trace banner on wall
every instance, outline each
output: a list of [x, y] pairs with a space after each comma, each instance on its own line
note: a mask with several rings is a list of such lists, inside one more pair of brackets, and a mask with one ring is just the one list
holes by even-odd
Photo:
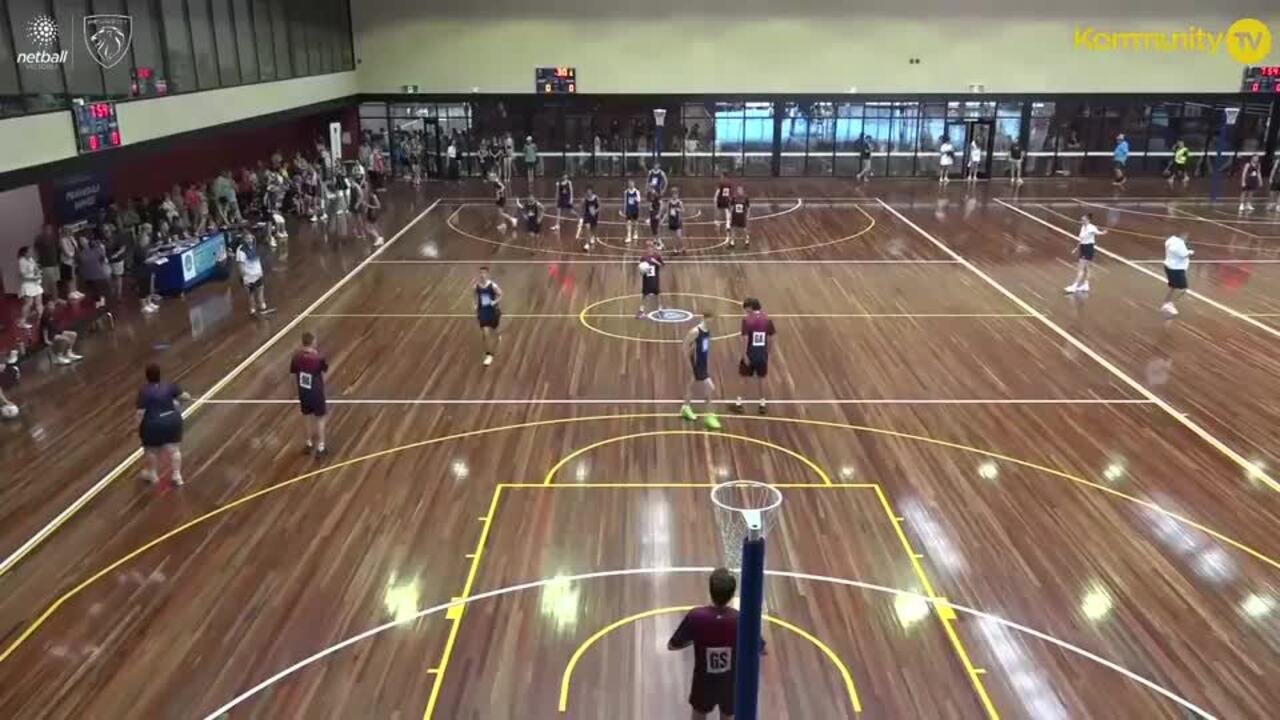
[[335, 167], [342, 161], [342, 126], [340, 122], [331, 122], [329, 125], [329, 136], [330, 150]]
[[105, 209], [110, 200], [111, 193], [108, 175], [96, 173], [85, 173], [58, 179], [54, 186], [56, 218], [60, 224], [68, 224], [94, 217], [99, 209]]

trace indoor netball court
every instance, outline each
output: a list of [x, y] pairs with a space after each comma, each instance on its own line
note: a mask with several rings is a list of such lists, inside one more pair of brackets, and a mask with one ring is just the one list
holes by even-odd
[[[14, 506], [32, 508], [6, 522], [0, 712], [4, 717], [685, 718], [692, 655], [665, 649], [684, 611], [706, 602], [707, 574], [726, 561], [726, 518], [711, 498], [716, 485], [744, 480], [770, 484], [760, 688], [761, 718], [1269, 718], [1280, 703], [1275, 671], [1280, 644], [1277, 437], [1264, 405], [1280, 390], [1280, 223], [1195, 194], [1169, 198], [1162, 180], [1135, 181], [1121, 198], [1100, 180], [1030, 184], [1016, 193], [994, 182], [940, 195], [932, 183], [751, 179], [751, 247], [728, 248], [713, 223], [712, 180], [682, 180], [689, 250], [663, 267], [663, 312], [636, 319], [639, 251], [623, 242], [619, 180], [602, 180], [601, 246], [584, 254], [570, 224], [537, 240], [497, 229], [490, 194], [482, 183], [393, 187], [386, 197], [387, 244], [375, 250], [301, 230], [274, 271], [278, 314], [211, 347], [175, 339], [179, 382], [199, 399], [185, 435], [186, 487], [155, 490], [137, 483], [138, 465], [117, 440], [130, 424], [126, 399], [113, 417], [65, 418], [76, 438], [46, 462], [15, 465]], [[288, 361], [303, 330], [313, 331], [330, 362], [330, 454], [321, 461], [305, 456]], [[677, 415], [690, 371], [680, 340], [703, 310], [714, 311], [711, 371], [723, 401], [746, 396], [746, 415], [716, 404], [724, 429], [712, 432]], [[742, 298], [758, 297], [777, 327], [763, 416], [737, 369]], [[1161, 315], [1163, 238], [1184, 229], [1195, 252], [1189, 296], [1176, 320]], [[483, 264], [503, 289], [503, 337], [493, 366], [483, 367], [471, 283]], [[1080, 216], [1089, 211], [1105, 227], [1091, 293], [1066, 296]]]

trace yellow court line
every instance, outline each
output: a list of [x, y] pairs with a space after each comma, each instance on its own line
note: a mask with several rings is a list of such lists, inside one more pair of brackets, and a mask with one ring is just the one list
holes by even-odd
[[975, 667], [958, 634], [952, 625], [956, 616], [954, 611], [945, 599], [937, 595], [920, 562], [921, 555], [914, 550], [884, 490], [877, 484], [875, 491], [906, 552], [915, 572], [938, 615], [940, 621], [958, 657], [969, 676], [976, 693], [991, 720], [999, 720], [999, 715], [980, 677], [985, 671]]
[[[588, 649], [609, 633], [619, 628], [646, 618], [666, 614], [691, 611], [695, 606], [674, 606], [649, 610], [634, 614], [611, 623], [595, 633], [580, 645], [571, 657], [562, 676], [559, 704], [559, 712], [563, 713], [567, 712], [571, 678], [576, 666]], [[840, 673], [845, 685], [851, 705], [855, 713], [862, 713], [862, 705], [849, 668], [831, 648], [809, 632], [789, 622], [764, 614], [762, 619], [798, 635], [812, 644], [826, 656]]]
[[[583, 483], [563, 484], [527, 483], [499, 483], [502, 487], [513, 489], [647, 489], [653, 488], [666, 489], [711, 489], [717, 487], [718, 483], [628, 483], [615, 482], [611, 483]], [[828, 484], [806, 483], [768, 483], [773, 488], [790, 490], [801, 489], [871, 489], [879, 486], [874, 483], [834, 483]]]
[[430, 720], [436, 706], [458, 633], [461, 621], [465, 613], [466, 601], [470, 596], [492, 524], [497, 512], [502, 491], [504, 486], [500, 484], [494, 489], [488, 513], [485, 518], [483, 527], [474, 552], [462, 593], [457, 599], [464, 602], [450, 609], [447, 616], [452, 622], [441, 659], [435, 668], [428, 670], [428, 674], [434, 677], [432, 689], [423, 716], [424, 720]]
[[552, 485], [556, 474], [569, 462], [580, 455], [603, 446], [629, 440], [647, 437], [687, 435], [732, 439], [759, 445], [788, 455], [798, 460], [810, 468], [820, 479], [824, 485], [833, 485], [830, 477], [815, 463], [805, 456], [788, 448], [757, 438], [729, 433], [697, 430], [662, 430], [629, 434], [608, 438], [575, 450], [564, 457], [551, 467], [544, 479], [543, 485]]
[[[417, 441], [359, 456], [308, 472], [253, 492], [203, 514], [143, 544], [94, 573], [55, 600], [0, 653], [0, 663], [8, 658], [63, 605], [86, 588], [119, 567], [149, 550], [186, 531], [248, 503], [322, 474], [400, 452], [456, 440], [477, 437], [500, 432], [562, 424], [616, 420], [676, 418], [670, 413], [628, 413], [623, 414], [546, 419], [478, 429]], [[771, 416], [764, 417], [748, 415], [731, 419], [799, 424], [815, 427], [827, 427], [911, 440], [971, 453], [1040, 471], [1136, 504], [1198, 530], [1251, 556], [1280, 571], [1280, 562], [1253, 548], [1204, 525], [1161, 507], [1154, 503], [1046, 466], [975, 447], [928, 437], [878, 428], [829, 421]]]

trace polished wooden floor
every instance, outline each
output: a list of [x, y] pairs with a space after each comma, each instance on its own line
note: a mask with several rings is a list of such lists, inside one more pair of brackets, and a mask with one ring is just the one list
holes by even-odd
[[[688, 375], [678, 344], [684, 327], [636, 320], [634, 259], [617, 224], [602, 225], [605, 246], [585, 255], [566, 231], [537, 241], [501, 231], [480, 185], [396, 187], [388, 195], [382, 252], [338, 228], [304, 227], [270, 257], [268, 292], [279, 313], [253, 322], [236, 287], [211, 284], [145, 318], [123, 309], [117, 331], [85, 338], [85, 362], [68, 368], [31, 365], [15, 394], [24, 418], [0, 426], [0, 654], [1, 718], [442, 718], [683, 717], [691, 657], [664, 650], [682, 607], [704, 602], [706, 569], [721, 562], [709, 487], [734, 477], [778, 483], [786, 499], [769, 550], [769, 653], [762, 666], [763, 716], [774, 718], [1271, 718], [1280, 704], [1280, 432], [1280, 215], [1237, 215], [1235, 204], [1137, 179], [1121, 194], [1095, 181], [1030, 181], [1026, 186], [834, 181], [761, 179], [745, 182], [756, 199], [752, 248], [724, 248], [710, 223], [710, 182], [681, 181], [690, 203], [689, 252], [666, 267], [663, 289], [668, 307], [716, 311], [713, 365], [724, 396], [741, 395], [734, 330], [741, 297], [759, 296], [779, 328], [766, 417], [723, 415], [724, 431], [710, 434], [674, 415]], [[153, 359], [202, 401], [187, 421], [185, 488], [152, 489], [138, 483], [131, 404], [142, 364]], [[287, 360], [303, 330], [315, 331], [332, 365], [331, 455], [320, 463], [300, 454], [302, 428], [291, 400]], [[503, 341], [494, 367], [481, 367], [468, 281], [487, 262], [505, 291]], [[1191, 233], [1193, 290], [1174, 321], [1160, 315], [1162, 240], [1176, 229]], [[1066, 296], [1077, 220], [1088, 211], [1107, 229], [1089, 296]], [[621, 182], [597, 181], [612, 224]]]

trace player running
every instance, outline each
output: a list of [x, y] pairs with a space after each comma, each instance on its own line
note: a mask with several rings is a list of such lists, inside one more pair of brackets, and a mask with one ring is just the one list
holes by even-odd
[[658, 245], [651, 239], [647, 251], [637, 266], [641, 279], [641, 304], [635, 318], [642, 319], [648, 316], [648, 299], [651, 295], [654, 299], [655, 311], [662, 309], [660, 294], [660, 275], [664, 262]]
[[630, 244], [636, 237], [636, 227], [640, 214], [641, 195], [633, 180], [628, 180], [628, 184], [623, 197], [624, 212], [626, 223], [626, 236], [625, 243]]
[[721, 424], [717, 416], [710, 409], [710, 404], [716, 388], [709, 374], [709, 358], [711, 338], [708, 322], [714, 315], [709, 309], [702, 313], [702, 320], [686, 334], [683, 344], [688, 353], [693, 379], [688, 385], [680, 414], [682, 418], [688, 421], [696, 421], [698, 418], [692, 406], [695, 395], [700, 395], [702, 401], [709, 408], [703, 417], [704, 424], [710, 430], [721, 430]]
[[737, 238], [741, 237], [744, 242], [744, 247], [750, 247], [750, 238], [748, 228], [750, 202], [743, 186], [738, 186], [733, 197], [730, 213], [731, 217], [728, 230], [728, 246], [731, 248], [735, 247]]
[[479, 270], [479, 275], [473, 286], [478, 324], [481, 330], [484, 354], [482, 366], [491, 366], [500, 338], [499, 328], [501, 315], [499, 304], [503, 293], [499, 286], [490, 278], [490, 269], [483, 265]]
[[[767, 376], [769, 355], [775, 330], [774, 323], [762, 310], [760, 300], [748, 297], [742, 304], [745, 312], [741, 326], [741, 335], [744, 340], [744, 349], [743, 356], [739, 363], [739, 374], [744, 378], [756, 377], [760, 398], [758, 413], [762, 415], [767, 413], [767, 407], [764, 395], [764, 381]], [[732, 408], [733, 412], [741, 414], [744, 410], [742, 396], [738, 396]]]
[[578, 230], [575, 238], [580, 237], [584, 226], [587, 228], [588, 237], [583, 246], [584, 250], [589, 252], [597, 242], [597, 230], [600, 214], [600, 199], [591, 186], [587, 186], [583, 202], [583, 212], [579, 220]]

